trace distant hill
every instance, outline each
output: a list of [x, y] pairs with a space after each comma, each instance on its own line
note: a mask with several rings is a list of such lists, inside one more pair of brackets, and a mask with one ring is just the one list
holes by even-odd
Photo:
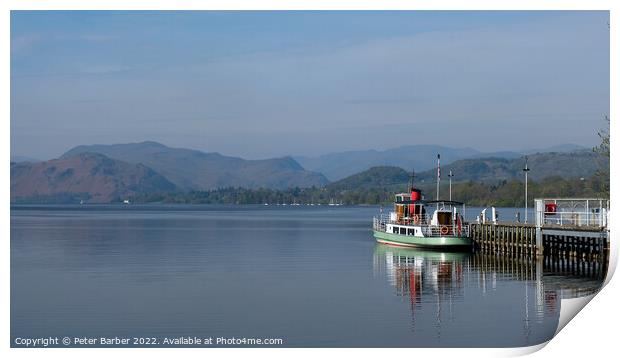
[[[528, 156], [529, 178], [534, 181], [552, 177], [560, 177], [566, 179], [583, 177], [588, 178], [598, 171], [601, 165], [609, 165], [608, 159], [590, 151], [580, 151], [571, 153], [541, 153]], [[476, 159], [462, 159], [441, 167], [442, 183], [447, 183], [449, 170], [454, 171], [453, 183], [472, 181], [476, 182], [497, 183], [502, 181], [523, 180], [523, 171], [524, 159], [488, 158], [480, 158]], [[398, 167], [374, 167], [340, 180], [330, 183], [327, 188], [338, 190], [352, 190], [374, 188], [391, 188], [395, 190], [406, 190], [410, 172]], [[433, 168], [416, 174], [415, 179], [416, 186], [429, 190], [434, 188], [437, 170]]]
[[436, 167], [436, 154], [441, 153], [441, 163], [445, 165], [460, 159], [495, 158], [515, 159], [527, 154], [553, 152], [572, 152], [590, 149], [574, 144], [566, 144], [520, 152], [511, 151], [483, 152], [470, 148], [457, 148], [435, 145], [409, 145], [381, 151], [377, 150], [366, 150], [339, 152], [327, 154], [316, 157], [309, 157], [299, 156], [295, 158], [304, 168], [322, 173], [331, 181], [335, 181], [376, 166], [396, 166], [410, 170], [414, 167], [416, 171], [422, 171]]
[[388, 188], [408, 182], [410, 178], [410, 173], [401, 168], [397, 167], [382, 166], [380, 167], [374, 167], [362, 172], [329, 184], [325, 187], [329, 190], [346, 190], [374, 188]]
[[36, 162], [40, 162], [41, 160], [29, 157], [16, 155], [11, 155], [10, 157], [10, 161], [14, 163], [23, 162], [30, 162], [34, 163]]
[[381, 151], [374, 150], [352, 151], [342, 152], [326, 154], [318, 157], [294, 157], [306, 169], [322, 173], [330, 180], [335, 181], [376, 166], [397, 166], [403, 168], [416, 168], [416, 170], [424, 170], [435, 166], [437, 153], [441, 153], [442, 159], [447, 163], [459, 159], [471, 157], [481, 153], [476, 150], [469, 148], [451, 148], [433, 145], [412, 145]]
[[[592, 176], [601, 166], [609, 166], [608, 158], [603, 157], [591, 151], [583, 150], [570, 153], [551, 152], [528, 155], [529, 178], [533, 180], [539, 180], [550, 177], [557, 176], [567, 179]], [[456, 161], [448, 165], [442, 165], [442, 181], [447, 181], [450, 169], [454, 173], [453, 182], [467, 181], [490, 182], [496, 182], [504, 180], [522, 180], [524, 176], [523, 170], [524, 164], [524, 158], [509, 159], [503, 158], [479, 158], [475, 159], [465, 159]], [[418, 181], [435, 181], [436, 175], [436, 169], [432, 169], [416, 175]]]
[[80, 153], [73, 156], [37, 163], [22, 162], [11, 165], [11, 202], [50, 202], [57, 203], [85, 201], [93, 203], [102, 203], [122, 200], [127, 197], [142, 193], [171, 191], [176, 189], [175, 185], [151, 169], [141, 164], [132, 164], [109, 158], [101, 154], [93, 153]]
[[543, 148], [534, 149], [523, 151], [523, 154], [531, 154], [540, 153], [555, 152], [562, 153], [573, 152], [578, 151], [591, 150], [591, 148], [587, 148], [583, 146], [574, 144], [560, 144], [562, 145], [557, 145], [549, 147]]
[[112, 158], [131, 163], [141, 163], [151, 168], [165, 177], [181, 189], [198, 190], [207, 190], [224, 187], [233, 187], [282, 189], [292, 187], [308, 187], [325, 185], [328, 181], [322, 174], [306, 170], [292, 158], [288, 157], [260, 160], [245, 160], [240, 158], [224, 156], [218, 153], [207, 153], [195, 150], [168, 147], [156, 142], [147, 141], [139, 143], [108, 145], [88, 145], [75, 147], [64, 154], [62, 158], [73, 156], [79, 153], [89, 152], [100, 153]]

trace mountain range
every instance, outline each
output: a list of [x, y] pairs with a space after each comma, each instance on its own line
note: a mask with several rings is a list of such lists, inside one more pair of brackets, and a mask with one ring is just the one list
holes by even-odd
[[156, 142], [148, 141], [139, 143], [108, 145], [87, 145], [75, 147], [64, 154], [60, 158], [68, 158], [80, 153], [92, 152], [102, 154], [111, 158], [131, 163], [140, 163], [154, 170], [165, 177], [182, 190], [206, 190], [224, 187], [266, 188], [279, 189], [298, 186], [303, 187], [320, 186], [324, 185], [329, 181], [321, 174], [306, 170], [290, 157], [286, 157], [260, 160], [248, 160], [195, 150], [179, 148], [172, 148]]
[[[569, 153], [538, 153], [528, 156], [529, 180], [536, 181], [556, 176], [566, 179], [575, 178], [589, 178], [600, 169], [607, 169], [609, 165], [609, 159], [591, 151], [583, 150]], [[472, 181], [493, 184], [504, 181], [523, 180], [524, 158], [511, 159], [501, 158], [479, 158], [477, 159], [462, 159], [446, 165], [441, 165], [441, 179], [444, 184], [449, 180], [448, 175], [452, 170], [453, 176], [453, 183]], [[395, 190], [404, 190], [411, 177], [411, 172], [400, 167], [388, 166], [383, 166], [372, 168], [331, 183], [327, 185], [328, 188], [338, 190], [352, 190], [374, 188], [391, 188]], [[437, 169], [432, 169], [415, 173], [414, 181], [416, 186], [428, 188], [436, 185]]]
[[435, 145], [417, 145], [403, 146], [382, 151], [376, 150], [369, 150], [351, 151], [331, 153], [315, 157], [298, 156], [294, 158], [306, 169], [322, 173], [331, 181], [336, 181], [375, 166], [394, 166], [404, 168], [408, 170], [415, 168], [416, 171], [422, 171], [436, 167], [437, 163], [437, 154], [441, 152], [441, 163], [448, 164], [461, 159], [490, 158], [499, 158], [512, 159], [519, 158], [526, 154], [549, 152], [571, 152], [588, 149], [584, 147], [572, 144], [565, 144], [542, 149], [530, 150], [522, 153], [511, 151], [483, 152], [470, 148], [457, 148]]
[[[608, 159], [590, 150], [582, 150], [566, 153], [555, 152], [531, 154], [527, 156], [529, 169], [528, 176], [530, 180], [537, 181], [549, 177], [558, 176], [566, 179], [570, 178], [589, 177], [596, 173], [598, 169], [610, 167]], [[473, 181], [493, 183], [501, 181], [521, 180], [525, 177], [523, 171], [525, 163], [524, 158], [486, 158], [467, 159], [459, 160], [441, 167], [442, 181], [447, 181], [449, 172], [454, 173], [453, 181]], [[436, 170], [432, 169], [415, 176], [421, 181], [436, 181]]]
[[[380, 187], [396, 187], [408, 183], [411, 167], [416, 169], [415, 181], [425, 186], [435, 182], [436, 153], [441, 152], [443, 181], [450, 170], [454, 171], [454, 182], [463, 181], [495, 182], [522, 178], [523, 159], [521, 153], [509, 152], [484, 153], [470, 148], [458, 149], [439, 146], [411, 146], [382, 151], [364, 151], [335, 153], [317, 158], [298, 158], [307, 166], [322, 167], [335, 178], [358, 168], [363, 168], [347, 177], [331, 182], [321, 173], [309, 170], [291, 157], [251, 160], [182, 148], [172, 148], [156, 142], [148, 142], [108, 145], [82, 145], [69, 150], [57, 159], [38, 162], [11, 162], [11, 202], [75, 202], [81, 200], [92, 202], [112, 202], [138, 194], [206, 190], [228, 187], [281, 189], [294, 188], [323, 187], [329, 190], [341, 190]], [[589, 150], [582, 150], [575, 146], [565, 146], [558, 149], [573, 150], [568, 153], [557, 152], [529, 154], [530, 179], [535, 180], [556, 175], [564, 177], [588, 177], [603, 165], [609, 165], [608, 158], [603, 158]], [[373, 168], [377, 162], [397, 163]]]

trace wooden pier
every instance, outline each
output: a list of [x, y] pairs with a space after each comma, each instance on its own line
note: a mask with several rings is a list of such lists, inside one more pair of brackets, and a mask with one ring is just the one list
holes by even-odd
[[513, 224], [495, 224], [489, 223], [487, 224], [470, 224], [470, 234], [477, 250], [488, 252], [494, 252], [506, 254], [513, 256], [533, 256], [537, 254], [536, 239], [536, 229], [533, 225]]
[[536, 199], [536, 212], [535, 219], [533, 224], [503, 222], [503, 223], [484, 220], [480, 223], [470, 223], [470, 234], [477, 250], [492, 253], [500, 253], [511, 257], [534, 256], [546, 256], [557, 257], [559, 261], [570, 259], [602, 262], [608, 260], [609, 250], [609, 236], [608, 225], [609, 201], [600, 199]]
[[590, 231], [570, 229], [569, 230], [553, 229], [548, 229], [542, 228], [542, 254], [548, 256], [556, 256], [589, 260], [600, 260], [608, 257], [609, 249], [609, 240], [606, 231]]
[[[579, 258], [589, 260], [598, 260], [607, 256], [609, 248], [609, 241], [605, 231], [597, 230], [582, 230], [574, 227], [552, 228], [543, 227], [538, 228], [534, 225], [529, 225], [517, 223], [511, 224], [506, 223], [498, 224], [487, 223], [479, 224], [470, 224], [470, 235], [478, 251], [501, 253], [512, 257], [525, 256], [554, 256]], [[542, 242], [537, 243], [537, 238], [540, 233]]]

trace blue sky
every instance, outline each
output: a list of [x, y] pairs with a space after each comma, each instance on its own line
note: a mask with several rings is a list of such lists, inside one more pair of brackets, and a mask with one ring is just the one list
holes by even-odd
[[275, 11], [249, 12], [111, 12], [13, 11], [11, 15], [11, 154], [45, 159], [56, 157], [75, 145], [156, 140], [165, 144], [251, 158], [288, 155], [315, 155], [333, 151], [389, 148], [407, 144], [441, 144], [490, 151], [536, 148], [565, 143], [593, 146], [598, 142], [597, 129], [604, 125], [603, 116], [609, 113], [609, 12], [540, 11], [536, 12], [411, 12], [297, 12]]

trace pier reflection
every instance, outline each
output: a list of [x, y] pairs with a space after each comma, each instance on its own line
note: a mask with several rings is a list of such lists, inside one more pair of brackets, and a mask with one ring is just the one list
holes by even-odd
[[[601, 287], [604, 281], [606, 268], [602, 263], [579, 260], [565, 260], [559, 263], [557, 258], [545, 257], [535, 259], [484, 253], [455, 253], [427, 251], [376, 244], [373, 264], [375, 275], [383, 275], [394, 289], [396, 295], [408, 298], [414, 325], [419, 315], [426, 311], [434, 312], [436, 326], [446, 321], [446, 311], [448, 320], [459, 319], [452, 316], [460, 309], [453, 309], [455, 305], [467, 306], [477, 309], [491, 301], [495, 305], [505, 305], [507, 310], [520, 312], [526, 336], [529, 336], [530, 324], [559, 315], [561, 299], [580, 297], [596, 293]], [[499, 294], [504, 294], [508, 288], [511, 293], [510, 297], [501, 299]], [[462, 311], [461, 316], [468, 314]]]

